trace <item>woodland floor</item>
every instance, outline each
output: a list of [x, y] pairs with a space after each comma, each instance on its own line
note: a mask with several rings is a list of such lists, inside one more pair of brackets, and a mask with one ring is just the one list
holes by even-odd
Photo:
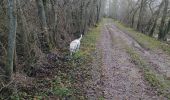
[[[135, 39], [130, 36], [126, 30], [121, 30], [123, 29], [118, 28], [116, 24], [109, 20], [106, 20], [103, 25], [101, 29], [101, 34], [96, 46], [96, 51], [98, 56], [95, 56], [95, 59], [93, 63], [92, 72], [92, 78], [91, 82], [88, 82], [89, 86], [87, 90], [87, 98], [90, 100], [94, 100], [98, 98], [102, 100], [166, 100], [166, 98], [163, 93], [159, 93], [159, 88], [155, 85], [159, 85], [159, 81], [156, 83], [154, 83], [156, 77], [160, 75], [161, 76], [166, 79], [166, 75], [168, 70], [168, 67], [170, 67], [170, 56], [169, 56], [161, 50], [155, 49], [154, 51], [152, 50], [147, 49], [140, 45]], [[149, 75], [148, 77], [143, 69], [143, 65], [139, 65], [137, 61], [131, 55], [128, 51], [128, 47], [129, 48], [140, 57], [141, 60], [144, 60], [141, 62], [145, 62], [146, 66], [150, 66], [149, 69], [153, 71], [155, 77], [150, 76], [154, 79], [150, 79]], [[169, 91], [169, 87], [166, 87], [167, 91]]]

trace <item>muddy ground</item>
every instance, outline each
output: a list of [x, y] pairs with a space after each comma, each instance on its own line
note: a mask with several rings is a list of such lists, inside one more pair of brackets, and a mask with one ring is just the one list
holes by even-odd
[[144, 76], [142, 70], [130, 60], [130, 56], [129, 55], [126, 51], [127, 46], [134, 49], [141, 57], [141, 58], [146, 60], [152, 66], [151, 70], [152, 69], [160, 74], [165, 75], [170, 65], [170, 63], [169, 65], [170, 60], [168, 55], [164, 54], [160, 51], [154, 52], [148, 50], [139, 45], [137, 41], [128, 35], [125, 31], [121, 30], [114, 25], [114, 23], [109, 22], [105, 22], [102, 29], [101, 30], [101, 34], [100, 39], [97, 44], [97, 49], [95, 58], [96, 58], [93, 62], [92, 75], [92, 79], [89, 83], [87, 94], [87, 98], [90, 100], [96, 100], [100, 99], [109, 100], [166, 100], [166, 98], [157, 95], [157, 90], [152, 87], [149, 84], [144, 78]]

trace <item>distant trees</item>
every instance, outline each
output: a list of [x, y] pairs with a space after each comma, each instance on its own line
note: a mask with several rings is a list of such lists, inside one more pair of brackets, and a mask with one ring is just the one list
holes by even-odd
[[[112, 17], [117, 19], [126, 24], [138, 30], [139, 31], [152, 37], [154, 34], [158, 34], [158, 39], [162, 40], [166, 40], [166, 34], [170, 33], [169, 32], [168, 25], [168, 20], [170, 16], [169, 10], [170, 8], [169, 3], [170, 1], [168, 0], [125, 0], [127, 1], [121, 0], [111, 0], [112, 5], [117, 5], [120, 7], [116, 7], [116, 9], [110, 6], [113, 10], [110, 12], [109, 17], [112, 12]], [[120, 16], [116, 18], [115, 16]], [[109, 11], [111, 11], [110, 9]]]
[[53, 48], [62, 49], [67, 49], [67, 47], [72, 38], [80, 35], [81, 34], [85, 34], [88, 30], [88, 28], [94, 26], [99, 22], [102, 15], [102, 12], [104, 8], [104, 0], [1, 0], [0, 5], [0, 74], [4, 74], [5, 71], [6, 76], [11, 77], [14, 69], [18, 72], [24, 72], [28, 74], [32, 67], [36, 67], [36, 63], [41, 61], [45, 54], [50, 52]]

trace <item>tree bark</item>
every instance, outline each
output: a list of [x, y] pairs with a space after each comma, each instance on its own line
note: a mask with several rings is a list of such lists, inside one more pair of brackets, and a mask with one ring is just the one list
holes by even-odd
[[155, 13], [156, 16], [155, 17], [153, 21], [154, 22], [152, 27], [149, 33], [150, 34], [148, 35], [152, 37], [156, 27], [157, 23], [157, 21], [159, 17], [160, 12], [164, 3], [164, 2], [163, 0], [161, 4], [160, 4], [159, 8]]
[[21, 32], [20, 33], [22, 40], [23, 46], [22, 47], [24, 52], [22, 53], [24, 53], [24, 57], [27, 58], [28, 58], [29, 54], [28, 50], [30, 49], [28, 42], [28, 37], [29, 33], [27, 24], [25, 16], [20, 3], [22, 0], [15, 0], [17, 1], [18, 11], [18, 18], [21, 18], [19, 19], [21, 20], [17, 21], [21, 23], [21, 29], [20, 27]]
[[137, 30], [140, 31], [141, 31], [141, 27], [143, 19], [144, 10], [145, 8], [146, 0], [141, 0], [141, 2], [139, 14], [137, 26]]
[[96, 23], [99, 23], [100, 15], [101, 8], [101, 4], [102, 2], [101, 1], [103, 0], [100, 0], [98, 4], [97, 5], [97, 19]]
[[9, 23], [9, 29], [8, 40], [8, 44], [7, 57], [6, 68], [6, 72], [7, 80], [10, 81], [12, 77], [13, 70], [13, 66], [14, 54], [16, 42], [16, 32], [17, 24], [17, 20], [15, 12], [15, 0], [8, 0], [8, 7]]
[[134, 12], [132, 16], [131, 28], [132, 26], [133, 28], [135, 20], [135, 16], [138, 10], [138, 7]]
[[169, 33], [170, 29], [170, 18], [168, 22], [168, 23], [165, 29], [165, 33], [164, 31], [165, 35], [165, 37], [167, 40], [166, 35]]
[[168, 3], [169, 1], [168, 0], [164, 0], [164, 5], [163, 16], [162, 17], [160, 26], [159, 31], [158, 39], [160, 40], [164, 40], [165, 38], [165, 31], [164, 30], [165, 26], [165, 22], [168, 11], [167, 12], [168, 8]]
[[49, 35], [47, 22], [46, 15], [44, 7], [44, 3], [43, 0], [36, 0], [38, 9], [39, 16], [41, 21], [41, 25], [42, 31], [40, 34], [41, 35], [40, 38], [41, 48], [45, 54], [46, 53], [49, 52], [50, 47], [49, 46], [50, 44], [49, 39]]

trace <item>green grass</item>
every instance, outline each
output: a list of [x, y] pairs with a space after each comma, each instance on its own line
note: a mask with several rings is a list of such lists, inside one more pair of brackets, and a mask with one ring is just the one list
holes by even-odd
[[131, 28], [127, 26], [126, 26], [123, 24], [117, 21], [114, 21], [118, 28], [119, 28], [129, 35], [137, 41], [140, 45], [146, 49], [153, 50], [153, 51], [157, 49], [160, 49], [164, 51], [169, 54], [170, 54], [170, 45], [167, 45], [166, 43], [159, 41], [156, 39], [148, 36], [139, 32], [138, 32]]
[[136, 53], [135, 52], [132, 48], [127, 47], [126, 49], [128, 54], [131, 56], [131, 59], [134, 64], [138, 66], [143, 70], [144, 74], [145, 77], [148, 82], [149, 80], [149, 82], [153, 87], [157, 87], [164, 88], [164, 84], [163, 86], [162, 81], [161, 83], [157, 77], [154, 72], [153, 72], [149, 69], [149, 65], [147, 65], [145, 61], [141, 59], [141, 57]]
[[[100, 33], [103, 21], [102, 23], [101, 21], [101, 23], [96, 26], [98, 27], [95, 27], [91, 28], [89, 32], [85, 34], [81, 42], [80, 51], [79, 51], [73, 55], [73, 59], [76, 64], [78, 62], [82, 64], [78, 66], [80, 66], [84, 64], [91, 63], [93, 58], [93, 57], [92, 53], [96, 51], [96, 44], [99, 39], [100, 35]], [[80, 60], [82, 61], [79, 61]]]
[[102, 22], [98, 25], [96, 26], [98, 27], [91, 28], [89, 32], [86, 34], [84, 36], [81, 42], [81, 44], [80, 51], [74, 54], [73, 56], [74, 64], [76, 64], [77, 62], [78, 66], [81, 66], [86, 65], [92, 63], [93, 58], [93, 54], [96, 50], [96, 44], [99, 39], [100, 35], [101, 28], [102, 26]]
[[[71, 62], [71, 66], [73, 66], [76, 71], [77, 69], [82, 76], [83, 74], [84, 81], [87, 81], [91, 79], [91, 66], [92, 68], [91, 64], [92, 64], [94, 59], [94, 55], [93, 55], [96, 50], [96, 44], [100, 37], [101, 29], [103, 21], [102, 23], [101, 21], [101, 23], [96, 26], [98, 27], [95, 27], [91, 28], [89, 32], [84, 35], [81, 42], [80, 51], [74, 54]], [[75, 87], [73, 90], [73, 94], [76, 94], [76, 99], [78, 100], [82, 100], [86, 99], [85, 95], [82, 95], [84, 91], [82, 87]], [[75, 77], [76, 77], [76, 75], [72, 75]], [[74, 81], [76, 81], [75, 79]], [[81, 84], [83, 84], [82, 82]]]
[[170, 93], [167, 93], [166, 90], [168, 88], [170, 88], [170, 84], [169, 86], [168, 84], [164, 79], [163, 77], [157, 74], [151, 70], [149, 65], [142, 59], [141, 59], [140, 55], [137, 54], [132, 48], [126, 47], [126, 50], [129, 55], [130, 55], [131, 59], [131, 61], [141, 69], [142, 69], [144, 76], [145, 80], [147, 80], [151, 86], [157, 88], [158, 92], [158, 95], [162, 95], [168, 98], [170, 98], [169, 95]]

